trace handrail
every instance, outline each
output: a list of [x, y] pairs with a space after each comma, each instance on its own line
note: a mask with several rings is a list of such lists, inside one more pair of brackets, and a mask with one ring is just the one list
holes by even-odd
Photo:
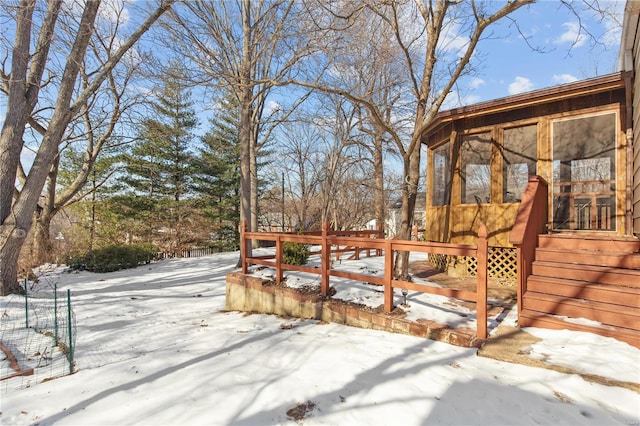
[[[574, 207], [574, 216], [575, 216], [579, 213], [581, 213], [587, 208], [591, 209], [592, 205], [591, 200], [590, 200], [585, 204], [576, 209]], [[565, 220], [558, 224], [559, 223], [554, 223], [554, 227], [556, 228], [560, 228], [564, 225], [565, 225], [571, 221], [571, 217], [567, 217]]]
[[510, 241], [512, 245], [516, 247], [517, 256], [518, 294], [518, 313], [522, 312], [522, 298], [526, 289], [526, 282], [531, 272], [537, 244], [537, 236], [546, 232], [546, 228], [548, 217], [548, 184], [541, 176], [530, 176], [527, 186], [523, 195], [521, 203], [516, 216], [515, 222], [510, 234]]
[[[477, 305], [477, 338], [487, 339], [487, 294], [488, 232], [484, 223], [479, 228], [477, 245], [465, 245], [404, 240], [376, 239], [365, 237], [340, 236], [330, 231], [328, 222], [323, 225], [322, 235], [296, 235], [287, 233], [261, 232], [248, 232], [246, 221], [241, 225], [241, 247], [246, 247], [248, 239], [258, 239], [276, 242], [276, 254], [269, 259], [264, 256], [248, 257], [242, 250], [242, 273], [248, 273], [248, 264], [257, 264], [269, 266], [276, 268], [275, 282], [283, 281], [283, 270], [293, 270], [321, 275], [321, 293], [325, 296], [329, 294], [329, 276], [339, 277], [382, 285], [384, 289], [384, 310], [390, 313], [393, 309], [393, 288], [398, 288], [475, 301]], [[478, 263], [477, 284], [476, 291], [460, 290], [443, 288], [412, 282], [394, 279], [393, 274], [394, 251], [408, 251], [476, 257]], [[330, 256], [334, 245], [352, 247], [356, 253], [360, 250], [375, 250], [377, 254], [385, 256], [383, 277], [359, 273], [349, 272], [332, 269]], [[321, 245], [321, 268], [300, 265], [283, 264], [283, 243], [288, 241], [316, 245]]]
[[[612, 219], [610, 212], [605, 213], [599, 209], [593, 211], [589, 211], [593, 206], [598, 207], [598, 202], [604, 199], [609, 199], [610, 196], [615, 195], [616, 191], [611, 189], [611, 187], [607, 190], [598, 190], [592, 187], [598, 185], [602, 186], [615, 185], [615, 179], [608, 180], [579, 181], [561, 182], [553, 182], [554, 190], [553, 195], [554, 199], [569, 199], [573, 210], [572, 214], [560, 222], [554, 224], [554, 228], [564, 229], [563, 227], [569, 225], [569, 229], [595, 229], [608, 230], [608, 227], [600, 227], [596, 224], [606, 223], [609, 224]], [[578, 200], [589, 200], [578, 207], [574, 205]], [[557, 191], [558, 187], [561, 189], [564, 187], [570, 187], [570, 190], [566, 192]], [[590, 214], [588, 218], [584, 218], [581, 214], [586, 211]]]
[[[510, 242], [514, 245], [522, 244], [526, 234], [531, 232], [533, 223], [537, 218], [532, 214], [536, 205], [535, 201], [542, 201], [539, 192], [543, 189], [546, 193], [547, 187], [547, 183], [541, 176], [530, 176], [517, 213], [515, 222], [510, 234]], [[546, 207], [547, 201], [546, 194], [544, 194], [544, 203]], [[546, 214], [544, 222], [546, 225]]]

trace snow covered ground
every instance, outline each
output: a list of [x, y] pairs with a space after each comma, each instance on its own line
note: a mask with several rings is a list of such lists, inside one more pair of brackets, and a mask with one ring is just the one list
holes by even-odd
[[[116, 425], [129, 424], [161, 425], [278, 424], [304, 424], [361, 425], [470, 424], [593, 424], [640, 424], [640, 394], [630, 390], [587, 382], [579, 376], [476, 357], [476, 349], [462, 348], [420, 338], [305, 320], [224, 311], [225, 275], [234, 270], [237, 252], [197, 258], [167, 260], [135, 269], [105, 274], [51, 272], [46, 279], [56, 281], [60, 292], [70, 288], [77, 322], [76, 374], [37, 384], [32, 376], [0, 381], [0, 423], [4, 425], [39, 424]], [[640, 383], [640, 350], [618, 341], [584, 333], [527, 328], [528, 332], [544, 340], [532, 346], [532, 353], [556, 363], [613, 379]], [[409, 315], [439, 320], [461, 316], [443, 308], [442, 300], [409, 293]], [[359, 288], [332, 280], [339, 297], [373, 305], [380, 304], [371, 288]], [[0, 310], [8, 314], [14, 296], [0, 298]], [[363, 260], [359, 267], [375, 268], [375, 260]], [[305, 279], [291, 273], [291, 283]], [[505, 321], [514, 321], [512, 313]]]

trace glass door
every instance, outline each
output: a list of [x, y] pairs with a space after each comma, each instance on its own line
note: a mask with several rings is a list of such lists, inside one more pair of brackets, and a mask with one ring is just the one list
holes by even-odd
[[615, 216], [616, 208], [616, 113], [599, 114], [555, 121], [552, 126], [553, 142], [553, 228], [557, 230], [589, 230], [614, 231], [616, 226]]

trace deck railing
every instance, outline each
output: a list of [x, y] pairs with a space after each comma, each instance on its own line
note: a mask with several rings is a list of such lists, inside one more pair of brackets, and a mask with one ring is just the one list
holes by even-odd
[[[327, 296], [329, 292], [331, 276], [370, 283], [383, 286], [384, 290], [384, 310], [390, 313], [393, 309], [394, 288], [402, 289], [467, 300], [476, 302], [477, 337], [483, 339], [487, 338], [487, 286], [488, 232], [486, 226], [482, 224], [478, 232], [478, 241], [476, 245], [470, 245], [385, 239], [346, 235], [342, 232], [331, 232], [328, 222], [324, 224], [322, 232], [302, 235], [286, 233], [260, 232], [248, 232], [246, 222], [241, 227], [241, 242], [242, 272], [248, 274], [248, 266], [255, 264], [276, 268], [275, 281], [280, 283], [283, 279], [283, 271], [292, 270], [321, 275], [321, 294]], [[475, 257], [478, 262], [477, 284], [476, 291], [436, 287], [426, 284], [395, 279], [393, 274], [394, 254], [398, 251], [402, 251]], [[384, 276], [342, 271], [332, 268], [331, 254], [341, 252], [350, 247], [356, 253], [366, 252], [369, 256], [371, 251], [384, 256]], [[283, 242], [297, 242], [321, 247], [320, 252], [321, 264], [319, 268], [306, 265], [292, 265], [283, 263]], [[249, 240], [275, 241], [275, 255], [259, 256], [247, 256], [246, 251]]]
[[546, 181], [542, 178], [538, 176], [530, 176], [510, 235], [510, 242], [516, 249], [517, 254], [518, 312], [522, 312], [522, 298], [526, 290], [526, 286], [527, 278], [531, 275], [532, 265], [535, 255], [535, 250], [537, 246], [537, 238], [540, 233], [546, 233], [548, 204], [548, 186]]

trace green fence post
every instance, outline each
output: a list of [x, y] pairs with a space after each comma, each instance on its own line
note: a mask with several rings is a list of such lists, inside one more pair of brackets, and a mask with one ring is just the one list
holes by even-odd
[[67, 298], [68, 316], [68, 320], [69, 350], [68, 360], [69, 359], [70, 374], [73, 374], [73, 369], [74, 349], [73, 344], [72, 325], [71, 304], [70, 289], [67, 289]]
[[54, 286], [54, 346], [58, 346], [58, 330], [57, 309], [57, 283], [55, 283]]
[[27, 284], [27, 280], [25, 277], [24, 282], [24, 288], [25, 308], [25, 328], [29, 328], [28, 309], [28, 303]]

